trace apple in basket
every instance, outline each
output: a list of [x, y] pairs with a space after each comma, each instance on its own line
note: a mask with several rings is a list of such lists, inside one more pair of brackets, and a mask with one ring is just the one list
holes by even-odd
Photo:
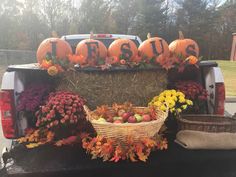
[[137, 121], [135, 117], [134, 116], [130, 116], [128, 119], [128, 123], [136, 123]]
[[137, 122], [142, 122], [143, 121], [143, 117], [139, 114], [135, 114], [134, 117], [136, 118]]
[[97, 120], [97, 122], [102, 123], [107, 122], [105, 118], [101, 117]]
[[126, 112], [122, 114], [122, 118], [124, 122], [127, 122], [129, 117], [133, 114], [129, 112]]
[[120, 117], [126, 112], [124, 109], [120, 109], [117, 114], [118, 114], [119, 118]]
[[113, 123], [114, 119], [113, 121], [113, 117], [108, 117], [107, 120], [107, 122]]
[[149, 114], [145, 114], [141, 117], [143, 117], [143, 122], [148, 122], [152, 120], [150, 115]]
[[113, 122], [114, 123], [123, 123], [123, 120], [122, 119], [118, 119]]
[[122, 117], [118, 116], [114, 116], [116, 117], [113, 117], [113, 122], [117, 120], [123, 120]]

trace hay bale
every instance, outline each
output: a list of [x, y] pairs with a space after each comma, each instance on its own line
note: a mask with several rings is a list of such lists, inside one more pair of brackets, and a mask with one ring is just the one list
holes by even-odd
[[93, 109], [100, 105], [106, 104], [110, 105], [115, 102], [118, 103], [123, 103], [127, 101], [131, 102], [138, 106], [146, 106], [149, 101], [165, 89], [167, 85], [167, 71], [160, 69], [130, 70], [126, 70], [106, 71], [89, 71], [81, 70], [74, 72], [73, 71], [65, 74], [61, 76], [57, 89], [58, 90], [67, 90], [72, 91], [78, 93], [82, 96], [87, 99], [89, 108]]

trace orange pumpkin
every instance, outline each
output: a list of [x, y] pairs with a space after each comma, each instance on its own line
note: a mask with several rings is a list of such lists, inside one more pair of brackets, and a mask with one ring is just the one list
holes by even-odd
[[192, 55], [193, 56], [198, 57], [199, 55], [199, 47], [197, 43], [194, 40], [190, 39], [185, 39], [183, 34], [180, 30], [179, 32], [179, 39], [176, 40], [170, 43], [169, 48], [170, 52], [174, 54], [183, 56], [185, 58]]
[[192, 56], [188, 56], [190, 57], [186, 58], [186, 62], [187, 60], [189, 64], [194, 65], [198, 62], [198, 58], [194, 56], [190, 55]]
[[100, 58], [105, 59], [107, 55], [107, 49], [106, 47], [101, 41], [93, 39], [86, 39], [81, 41], [77, 44], [76, 51], [76, 55], [81, 55], [87, 59], [95, 59]]
[[158, 37], [152, 37], [151, 39], [150, 35], [148, 35], [148, 39], [143, 42], [139, 47], [138, 49], [139, 53], [142, 57], [148, 57], [146, 58], [151, 59], [155, 57], [156, 61], [159, 57], [163, 58], [163, 57], [165, 58], [169, 57], [169, 50], [167, 42], [163, 39]]
[[48, 38], [41, 42], [41, 43], [38, 48], [37, 53], [37, 60], [40, 65], [45, 58], [47, 54], [53, 55], [60, 59], [66, 58], [69, 54], [72, 54], [72, 50], [70, 44], [65, 41], [61, 39], [57, 38]]
[[123, 59], [127, 61], [134, 61], [136, 56], [137, 56], [138, 52], [137, 46], [136, 45], [132, 40], [128, 39], [118, 39], [114, 41], [113, 41], [110, 45], [108, 49], [108, 53], [109, 57], [117, 57], [119, 59]]

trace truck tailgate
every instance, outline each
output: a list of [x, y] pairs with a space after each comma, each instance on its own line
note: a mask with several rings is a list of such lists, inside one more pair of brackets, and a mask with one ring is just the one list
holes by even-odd
[[30, 150], [22, 149], [17, 153], [17, 148], [9, 154], [16, 160], [13, 164], [8, 164], [7, 171], [8, 176], [18, 176], [16, 177], [25, 176], [42, 176], [46, 177], [51, 176], [95, 176], [115, 176], [126, 177], [136, 176], [134, 177], [143, 176], [167, 177], [171, 176], [188, 177], [192, 176], [203, 177], [231, 177], [236, 176], [236, 170], [235, 166], [236, 162], [236, 150], [187, 150], [174, 143], [172, 139], [168, 149], [169, 150], [153, 152], [146, 163], [140, 162], [134, 163], [126, 162], [111, 163], [113, 162], [103, 162], [100, 160], [91, 160], [89, 156], [78, 146], [70, 147], [62, 147], [58, 148], [49, 146]]

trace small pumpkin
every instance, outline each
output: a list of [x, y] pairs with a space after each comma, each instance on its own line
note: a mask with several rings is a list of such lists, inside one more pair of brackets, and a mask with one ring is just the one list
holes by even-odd
[[199, 47], [197, 43], [194, 40], [190, 39], [185, 39], [183, 34], [180, 30], [179, 33], [179, 39], [176, 40], [170, 43], [169, 48], [170, 52], [173, 54], [179, 55], [185, 58], [186, 58], [192, 55], [193, 56], [198, 57], [199, 55]]
[[187, 59], [186, 57], [186, 61], [190, 64], [193, 65], [197, 64], [198, 60], [198, 58], [194, 56], [190, 55], [192, 56], [189, 56]]
[[66, 57], [70, 54], [72, 54], [72, 50], [70, 44], [63, 40], [58, 38], [49, 38], [42, 41], [37, 50], [37, 60], [39, 64], [42, 64], [43, 60], [45, 59], [47, 54], [55, 56], [60, 59], [68, 58]]
[[132, 40], [128, 39], [117, 39], [111, 43], [108, 49], [108, 53], [109, 57], [116, 57], [121, 60], [123, 59], [127, 61], [134, 61], [136, 56], [137, 56], [138, 52], [137, 46], [136, 45]]
[[140, 56], [147, 58], [149, 60], [155, 58], [155, 60], [158, 60], [159, 57], [164, 58], [170, 57], [169, 56], [169, 50], [167, 42], [163, 39], [159, 37], [151, 37], [149, 33], [148, 35], [148, 39], [143, 42], [139, 47], [138, 49]]
[[76, 55], [80, 55], [84, 57], [85, 57], [86, 60], [91, 59], [97, 60], [98, 59], [105, 59], [107, 56], [107, 49], [106, 47], [101, 41], [93, 39], [86, 39], [81, 41], [77, 44], [76, 51]]

